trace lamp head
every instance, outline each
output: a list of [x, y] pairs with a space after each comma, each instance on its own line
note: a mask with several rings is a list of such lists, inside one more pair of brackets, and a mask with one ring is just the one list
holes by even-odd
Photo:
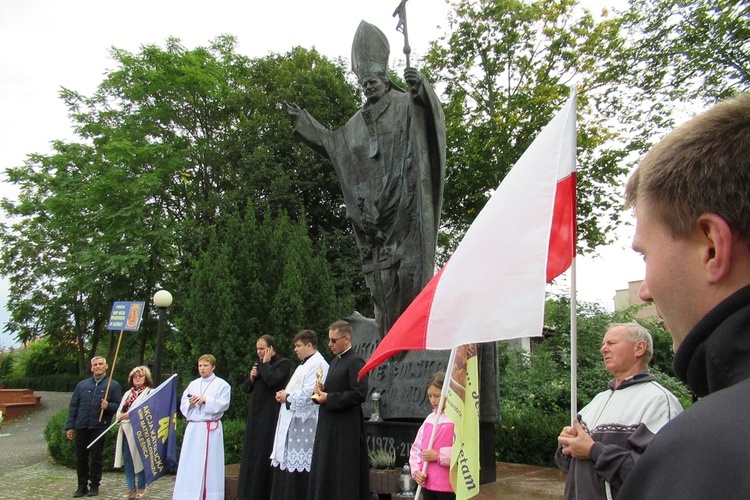
[[169, 291], [165, 290], [159, 290], [154, 294], [153, 298], [153, 302], [156, 307], [161, 308], [167, 308], [171, 306], [173, 299], [172, 295]]

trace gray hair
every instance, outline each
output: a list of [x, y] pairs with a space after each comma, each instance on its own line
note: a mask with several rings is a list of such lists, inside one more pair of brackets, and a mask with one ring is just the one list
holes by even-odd
[[624, 327], [628, 333], [628, 340], [634, 343], [640, 341], [646, 342], [646, 353], [645, 360], [647, 365], [650, 362], [653, 356], [653, 341], [651, 333], [646, 328], [635, 322], [630, 322], [626, 323], [616, 323], [610, 324], [609, 329], [617, 327]]
[[94, 361], [98, 359], [100, 359], [104, 361], [104, 364], [107, 364], [107, 361], [105, 357], [101, 356], [95, 356], [91, 359], [91, 363], [92, 365]]

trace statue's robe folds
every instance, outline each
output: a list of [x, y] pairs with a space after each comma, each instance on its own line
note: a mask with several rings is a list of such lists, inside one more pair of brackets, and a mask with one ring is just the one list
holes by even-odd
[[367, 284], [375, 301], [376, 320], [382, 336], [434, 275], [435, 253], [445, 170], [445, 122], [443, 112], [435, 92], [426, 80], [422, 77], [409, 94], [392, 88], [379, 101], [360, 110], [342, 127], [333, 131], [326, 129], [306, 111], [302, 110], [295, 124], [295, 134], [315, 150], [331, 160], [340, 182], [349, 218], [354, 228]]

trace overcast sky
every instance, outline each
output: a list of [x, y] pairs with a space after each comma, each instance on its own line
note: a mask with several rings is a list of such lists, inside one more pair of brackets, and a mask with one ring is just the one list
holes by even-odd
[[[238, 38], [238, 52], [251, 57], [261, 57], [271, 52], [285, 53], [295, 46], [316, 49], [327, 56], [349, 58], [352, 38], [359, 23], [363, 19], [376, 25], [388, 36], [391, 47], [391, 65], [403, 64], [403, 36], [395, 30], [396, 21], [392, 16], [398, 0], [210, 0], [132, 0], [126, 3], [103, 0], [0, 0], [0, 111], [0, 197], [16, 198], [14, 188], [7, 183], [4, 174], [5, 168], [21, 165], [29, 153], [49, 153], [51, 140], [73, 139], [66, 109], [57, 95], [62, 86], [89, 96], [115, 64], [108, 54], [111, 46], [137, 53], [142, 45], [161, 44], [170, 36], [179, 38], [188, 49], [206, 45], [219, 34], [231, 34]], [[627, 282], [644, 278], [642, 260], [628, 248], [633, 227], [620, 230], [623, 236], [615, 245], [600, 249], [600, 258], [578, 258], [578, 300], [597, 302], [612, 310], [615, 290], [627, 288]], [[445, 31], [449, 6], [442, 0], [411, 0], [407, 3], [409, 36], [413, 59], [425, 54], [429, 41], [436, 39]], [[4, 329], [7, 319], [7, 282], [0, 281], [0, 323]], [[0, 348], [16, 344], [6, 333], [0, 333]], [[149, 300], [142, 296], [132, 300]]]

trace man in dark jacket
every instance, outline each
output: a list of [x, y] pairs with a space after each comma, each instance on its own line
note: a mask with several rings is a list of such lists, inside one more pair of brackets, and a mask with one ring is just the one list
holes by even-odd
[[719, 104], [671, 132], [645, 156], [626, 185], [626, 202], [635, 208], [637, 223], [632, 248], [642, 254], [646, 265], [646, 274], [639, 295], [644, 301], [653, 302], [673, 340], [675, 374], [701, 398], [661, 430], [632, 470], [620, 491], [619, 500], [738, 498], [750, 498], [750, 427], [746, 423], [750, 399], [750, 94], [744, 94]]
[[243, 391], [252, 393], [252, 400], [247, 418], [238, 486], [238, 500], [269, 500], [272, 486], [271, 455], [280, 405], [276, 400], [275, 393], [284, 388], [289, 377], [291, 365], [289, 360], [278, 355], [275, 351], [275, 339], [270, 335], [263, 335], [256, 341], [256, 350], [259, 362], [252, 368], [248, 378], [243, 385]]
[[68, 416], [65, 425], [67, 439], [71, 440], [75, 438], [78, 488], [72, 497], [97, 496], [101, 480], [103, 464], [103, 452], [106, 436], [98, 440], [91, 448], [87, 448], [109, 425], [121, 401], [122, 393], [120, 385], [114, 379], [110, 382], [106, 373], [108, 366], [105, 358], [98, 356], [91, 359], [92, 377], [78, 383], [71, 399]]

